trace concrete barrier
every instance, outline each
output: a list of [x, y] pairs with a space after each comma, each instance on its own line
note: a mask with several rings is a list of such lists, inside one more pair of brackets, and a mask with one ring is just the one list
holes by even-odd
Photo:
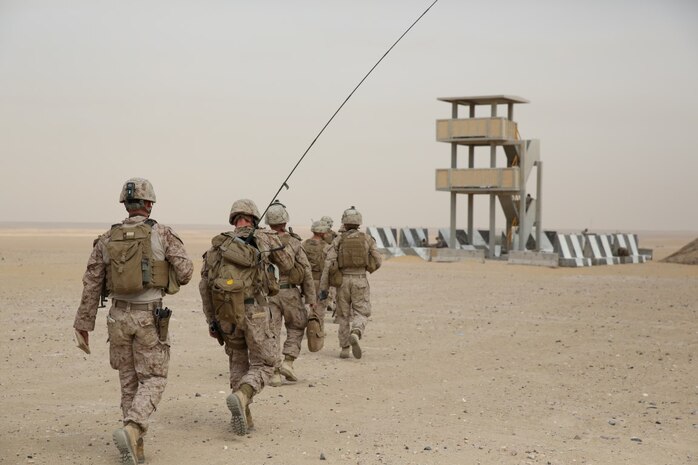
[[592, 265], [614, 265], [620, 263], [620, 259], [613, 256], [611, 242], [610, 244], [608, 236], [604, 235], [589, 234], [585, 236], [584, 255], [587, 258], [591, 259]]
[[559, 266], [564, 267], [577, 267], [592, 266], [591, 259], [584, 257], [583, 249], [584, 245], [584, 236], [580, 234], [566, 234], [558, 233], [555, 235], [554, 252], [559, 255]]
[[430, 255], [429, 260], [435, 262], [453, 262], [471, 260], [476, 260], [484, 263], [485, 257], [485, 251], [481, 249], [466, 250], [466, 249], [435, 248], [434, 248], [427, 249]]
[[514, 250], [509, 252], [508, 257], [508, 263], [513, 264], [537, 266], [543, 266], [555, 268], [559, 267], [559, 256], [556, 252], [534, 251], [527, 250], [521, 251]]
[[620, 262], [624, 264], [639, 263], [644, 263], [647, 261], [647, 257], [639, 253], [637, 242], [637, 235], [633, 234], [616, 233], [612, 235], [613, 239], [613, 249], [617, 255], [620, 248], [624, 248], [629, 254], [628, 256], [620, 256]]

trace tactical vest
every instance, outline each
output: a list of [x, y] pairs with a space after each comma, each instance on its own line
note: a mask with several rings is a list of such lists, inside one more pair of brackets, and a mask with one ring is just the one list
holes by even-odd
[[[292, 268], [286, 273], [281, 276], [287, 278], [288, 284], [295, 285], [299, 285], [303, 283], [305, 276], [305, 269], [303, 265], [295, 259], [295, 250], [294, 253], [294, 264]], [[292, 246], [290, 245], [292, 237], [298, 240], [300, 237], [292, 233], [286, 234], [279, 234], [279, 238], [282, 244], [292, 250]]]
[[168, 287], [169, 269], [169, 263], [165, 260], [156, 260], [153, 253], [151, 239], [153, 225], [156, 224], [155, 220], [149, 219], [144, 222], [135, 225], [123, 224], [112, 225], [109, 241], [106, 245], [110, 261], [107, 270], [107, 286], [112, 294], [124, 295], [138, 293], [147, 289], [164, 289]]
[[338, 258], [337, 258], [339, 269], [352, 268], [366, 268], [368, 264], [369, 247], [363, 233], [360, 232], [351, 234], [347, 233], [342, 235], [339, 243]]
[[323, 241], [313, 239], [309, 239], [303, 242], [302, 246], [306, 254], [311, 267], [313, 278], [315, 280], [319, 280], [321, 276], [324, 266], [324, 258], [325, 260], [324, 248], [328, 245]]
[[253, 240], [249, 245], [244, 239], [235, 237], [233, 233], [227, 232], [214, 237], [212, 241], [213, 248], [206, 253], [205, 258], [208, 269], [208, 281], [211, 292], [212, 302], [217, 320], [231, 323], [237, 326], [244, 325], [245, 305], [245, 299], [254, 299], [259, 294], [272, 296], [278, 293], [279, 287], [274, 271], [274, 267], [259, 251]]

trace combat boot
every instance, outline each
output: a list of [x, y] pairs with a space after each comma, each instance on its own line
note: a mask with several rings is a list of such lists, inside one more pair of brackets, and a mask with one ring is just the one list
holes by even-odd
[[114, 431], [113, 435], [113, 439], [122, 457], [122, 463], [132, 465], [138, 465], [139, 461], [137, 452], [138, 448], [138, 444], [141, 434], [141, 428], [136, 423], [128, 422], [124, 427]]
[[137, 442], [136, 454], [138, 463], [141, 464], [145, 463], [144, 446], [143, 438], [141, 437], [140, 437]]
[[286, 359], [282, 363], [281, 367], [279, 369], [280, 373], [288, 380], [293, 382], [298, 381], [298, 379], [293, 370], [293, 360]]
[[278, 369], [275, 369], [275, 370], [269, 382], [270, 386], [274, 387], [278, 387], [282, 385], [282, 382], [281, 375]]
[[351, 348], [353, 356], [357, 359], [360, 359], [362, 356], [362, 352], [361, 348], [359, 344], [360, 337], [358, 332], [352, 331], [350, 338]]
[[348, 347], [342, 347], [341, 350], [339, 357], [343, 359], [347, 359], [350, 358], [350, 346], [346, 346]]
[[227, 405], [231, 413], [231, 424], [234, 432], [239, 436], [244, 436], [248, 430], [248, 426], [246, 412], [250, 399], [246, 393], [241, 390], [239, 390], [230, 394], [227, 398]]
[[247, 430], [250, 431], [254, 430], [254, 423], [251, 414], [249, 405], [248, 403], [245, 410], [247, 422]]

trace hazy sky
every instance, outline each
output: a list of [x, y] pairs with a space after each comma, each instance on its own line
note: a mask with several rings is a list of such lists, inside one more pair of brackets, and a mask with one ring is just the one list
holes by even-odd
[[[122, 183], [131, 176], [148, 177], [154, 185], [159, 199], [152, 216], [164, 223], [225, 224], [232, 201], [249, 196], [263, 209], [312, 139], [359, 80], [392, 43], [431, 2], [427, 0], [199, 1], [0, 0], [0, 221], [114, 222], [126, 215], [117, 200]], [[289, 207], [292, 224], [305, 225], [325, 214], [338, 219], [345, 208], [355, 204], [370, 226], [448, 226], [449, 194], [435, 191], [434, 170], [450, 166], [450, 145], [435, 141], [435, 120], [450, 117], [450, 106], [437, 97], [502, 94], [522, 96], [532, 103], [515, 107], [521, 137], [540, 139], [544, 165], [543, 228], [698, 231], [698, 151], [694, 142], [698, 127], [698, 1], [492, 1], [440, 0], [370, 76], [311, 150], [279, 198]], [[476, 200], [476, 226], [488, 227], [487, 198]], [[466, 197], [459, 196], [459, 227], [466, 225]], [[476, 167], [489, 164], [488, 149], [476, 152]], [[467, 163], [467, 147], [459, 152], [460, 167]]]

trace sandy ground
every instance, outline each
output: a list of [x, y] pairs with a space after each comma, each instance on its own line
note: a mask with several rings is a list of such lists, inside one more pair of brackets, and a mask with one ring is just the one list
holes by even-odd
[[[225, 399], [228, 392], [227, 359], [217, 342], [208, 337], [195, 282], [166, 302], [175, 312], [170, 326], [173, 340], [169, 384], [146, 441], [147, 463], [154, 464], [686, 464], [698, 462], [698, 267], [657, 262], [695, 238], [696, 234], [640, 234], [640, 246], [655, 249], [653, 263], [574, 269], [552, 269], [511, 265], [501, 262], [428, 263], [413, 257], [388, 260], [371, 278], [374, 313], [363, 342], [364, 359], [339, 360], [335, 326], [328, 321], [325, 349], [312, 355], [304, 349], [296, 365], [300, 382], [263, 390], [252, 407], [257, 430], [242, 438], [232, 435]], [[104, 310], [100, 311], [89, 357], [73, 346], [71, 325], [81, 292], [81, 277], [96, 231], [78, 229], [54, 231], [0, 228], [0, 333], [3, 346], [1, 365], [0, 464], [115, 464], [120, 460], [110, 434], [120, 425], [118, 374], [109, 367]], [[213, 231], [179, 231], [198, 267]]]

